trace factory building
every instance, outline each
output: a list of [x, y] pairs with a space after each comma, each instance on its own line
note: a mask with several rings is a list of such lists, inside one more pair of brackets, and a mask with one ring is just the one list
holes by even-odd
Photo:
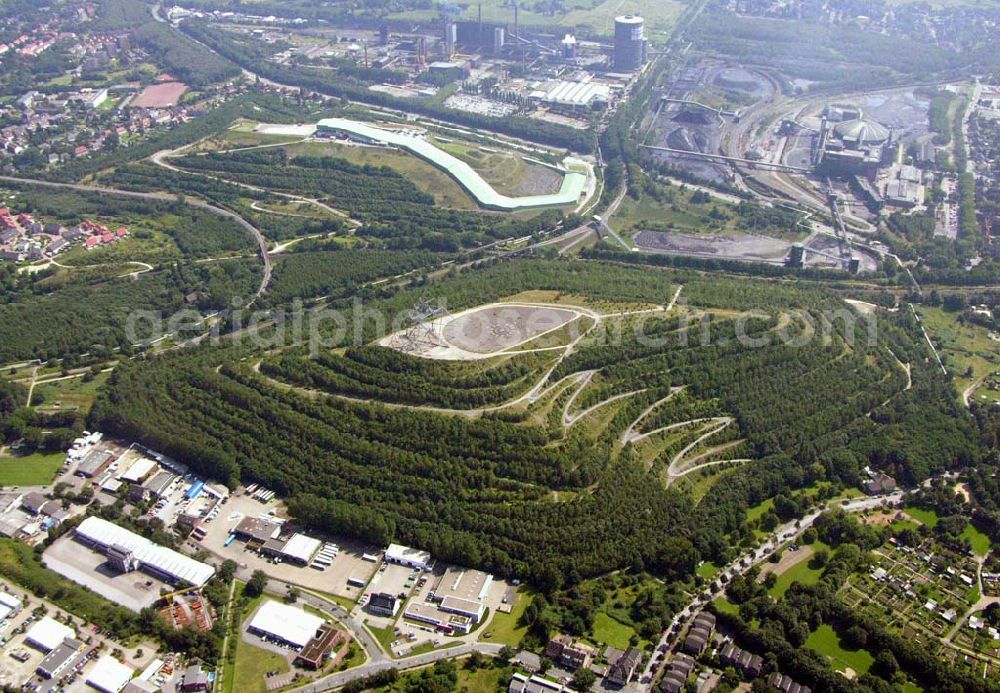
[[[859, 176], [874, 180], [883, 161], [884, 155], [891, 150], [891, 134], [887, 128], [880, 124], [867, 118], [859, 110], [858, 117], [833, 123], [825, 114], [823, 118], [816, 153], [816, 165], [818, 172], [824, 175], [845, 178]], [[842, 111], [838, 111], [835, 115], [855, 115]]]
[[646, 44], [644, 37], [644, 20], [636, 15], [622, 15], [615, 18], [614, 59], [614, 68], [618, 71], [635, 71], [641, 68], [645, 60]]
[[159, 545], [126, 529], [98, 517], [88, 517], [76, 529], [75, 536], [79, 541], [107, 555], [111, 564], [122, 572], [129, 572], [134, 569], [140, 569], [173, 584], [204, 585], [215, 573], [214, 567], [198, 561], [176, 551]]

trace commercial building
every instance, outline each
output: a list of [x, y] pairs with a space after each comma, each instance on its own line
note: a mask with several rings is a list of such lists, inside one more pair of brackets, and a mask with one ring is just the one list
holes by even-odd
[[144, 457], [137, 460], [132, 464], [119, 477], [119, 479], [135, 484], [142, 484], [158, 472], [159, 468], [158, 464], [152, 460]]
[[456, 632], [465, 634], [471, 631], [473, 623], [469, 617], [445, 612], [439, 606], [429, 603], [412, 601], [407, 604], [403, 616], [407, 619], [427, 624], [443, 632], [451, 634]]
[[308, 565], [322, 546], [322, 542], [318, 539], [299, 533], [295, 533], [286, 539], [276, 537], [266, 540], [261, 547], [261, 552], [267, 555], [280, 557], [284, 560], [301, 565]]
[[272, 521], [267, 520], [260, 518], [244, 517], [233, 530], [233, 534], [240, 539], [249, 542], [257, 542], [261, 544], [279, 536], [281, 529], [281, 525]]
[[0, 591], [0, 620], [19, 613], [22, 607], [22, 603], [20, 599], [6, 592]]
[[324, 621], [319, 617], [306, 612], [300, 608], [269, 600], [261, 605], [248, 625], [249, 632], [264, 638], [276, 641], [298, 650], [306, 646], [317, 634]]
[[132, 668], [120, 662], [110, 655], [105, 655], [98, 659], [86, 678], [86, 683], [92, 687], [104, 693], [119, 693], [131, 679], [134, 673]]
[[485, 614], [486, 606], [485, 601], [493, 581], [493, 576], [482, 571], [449, 568], [441, 577], [429, 594], [429, 599], [437, 604], [442, 611], [470, 618], [474, 623], [479, 623]]
[[74, 662], [83, 646], [83, 643], [71, 637], [67, 637], [46, 655], [36, 669], [36, 673], [46, 679], [53, 679], [59, 677], [64, 670]]
[[431, 553], [396, 544], [390, 544], [385, 553], [384, 558], [386, 562], [398, 564], [421, 570], [426, 570], [430, 568], [432, 563]]
[[72, 638], [75, 634], [72, 628], [55, 620], [46, 615], [29, 629], [25, 637], [25, 643], [46, 653], [50, 652], [59, 646], [68, 638]]
[[615, 18], [614, 59], [614, 68], [618, 71], [635, 71], [641, 68], [645, 60], [646, 44], [644, 37], [644, 20], [636, 15], [623, 15]]
[[314, 670], [318, 670], [324, 666], [329, 658], [332, 650], [342, 643], [346, 642], [347, 638], [345, 633], [336, 629], [332, 624], [323, 623], [314, 636], [301, 650], [295, 660], [295, 664]]
[[101, 474], [110, 466], [114, 459], [113, 453], [105, 450], [93, 450], [82, 460], [76, 470], [76, 474], [85, 478], [92, 478]]
[[400, 604], [397, 598], [389, 594], [380, 592], [372, 594], [367, 606], [369, 611], [374, 614], [389, 617], [394, 617], [398, 612]]
[[178, 687], [183, 693], [195, 693], [208, 690], [210, 683], [209, 675], [197, 664], [193, 664], [186, 669], [181, 683]]
[[90, 110], [94, 110], [103, 104], [108, 98], [108, 89], [101, 89], [91, 94], [83, 96], [82, 100], [86, 108]]
[[75, 535], [78, 540], [108, 555], [113, 564], [125, 570], [140, 569], [173, 584], [188, 584], [201, 587], [215, 574], [215, 568], [168, 548], [160, 546], [141, 536], [98, 517], [88, 517], [76, 528]]

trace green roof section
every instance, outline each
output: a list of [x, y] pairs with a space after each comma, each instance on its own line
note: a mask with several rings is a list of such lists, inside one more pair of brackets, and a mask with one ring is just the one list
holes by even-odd
[[584, 191], [587, 179], [585, 174], [573, 171], [564, 172], [560, 191], [551, 194], [511, 197], [500, 194], [469, 165], [451, 154], [439, 148], [420, 136], [374, 126], [362, 122], [339, 118], [321, 119], [318, 124], [319, 130], [335, 130], [366, 141], [386, 144], [402, 148], [438, 167], [457, 181], [482, 207], [504, 211], [514, 211], [533, 208], [577, 205]]

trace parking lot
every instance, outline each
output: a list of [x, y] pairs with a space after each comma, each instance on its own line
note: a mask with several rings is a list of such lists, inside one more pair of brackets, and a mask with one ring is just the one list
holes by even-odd
[[355, 578], [366, 584], [376, 571], [377, 563], [362, 559], [363, 554], [381, 555], [381, 549], [340, 537], [327, 537], [311, 532], [312, 536], [338, 544], [340, 550], [329, 566], [322, 570], [316, 567], [300, 566], [286, 562], [276, 564], [273, 560], [248, 549], [243, 541], [237, 539], [225, 546], [231, 531], [244, 517], [256, 517], [265, 515], [279, 519], [287, 517], [282, 505], [277, 499], [265, 504], [241, 493], [234, 493], [222, 507], [220, 514], [213, 520], [203, 525], [206, 531], [205, 537], [199, 542], [190, 539], [189, 545], [206, 549], [217, 556], [234, 560], [243, 568], [250, 570], [263, 569], [270, 577], [300, 585], [306, 588], [329, 593], [355, 600], [361, 596], [364, 588], [347, 584], [348, 578]]
[[[43, 652], [25, 644], [26, 632], [38, 619], [33, 612], [43, 604], [49, 616], [57, 616], [62, 613], [53, 605], [38, 599], [8, 585], [3, 585], [4, 589], [21, 599], [23, 605], [20, 612], [0, 623], [0, 685], [8, 685], [17, 690], [63, 690], [69, 693], [92, 693], [93, 689], [86, 685], [86, 677], [90, 668], [99, 656], [118, 648], [122, 650], [124, 662], [140, 672], [155, 659], [170, 661], [173, 657], [158, 653], [155, 645], [150, 642], [135, 643], [129, 648], [109, 639], [94, 626], [84, 624], [78, 619], [73, 619], [77, 638], [85, 644], [77, 656], [76, 661], [65, 670], [60, 680], [45, 680], [34, 672], [45, 656]], [[177, 672], [172, 669], [170, 674], [162, 676], [165, 691], [173, 691], [171, 676]]]

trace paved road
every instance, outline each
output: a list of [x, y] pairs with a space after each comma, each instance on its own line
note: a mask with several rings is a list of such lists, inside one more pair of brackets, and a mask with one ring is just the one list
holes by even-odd
[[335, 673], [294, 690], [306, 693], [316, 693], [337, 688], [355, 680], [389, 669], [403, 670], [426, 666], [441, 660], [464, 656], [476, 652], [489, 656], [496, 656], [501, 648], [500, 644], [474, 643], [445, 648], [401, 659], [370, 662], [346, 671]]
[[[799, 520], [792, 520], [778, 527], [766, 541], [750, 553], [742, 555], [720, 570], [715, 579], [720, 582], [720, 589], [713, 591], [709, 588], [694, 598], [683, 610], [676, 614], [670, 625], [663, 633], [656, 647], [656, 651], [668, 646], [669, 637], [675, 626], [688, 620], [704, 606], [724, 593], [725, 586], [736, 574], [744, 574], [754, 565], [761, 563], [778, 548], [811, 526], [823, 511], [815, 510]], [[895, 504], [903, 499], [903, 492], [898, 491], [889, 495], [861, 498], [834, 506], [849, 512], [859, 512], [889, 504]], [[651, 658], [641, 677], [638, 690], [644, 693], [652, 690], [652, 682], [655, 678], [653, 662], [655, 658]], [[656, 673], [666, 665], [665, 658]]]
[[238, 214], [199, 199], [158, 192], [139, 192], [122, 190], [103, 186], [80, 184], [59, 183], [37, 179], [5, 176], [0, 176], [0, 181], [5, 182], [27, 184], [56, 189], [62, 189], [116, 195], [141, 199], [184, 203], [236, 221], [253, 236], [258, 245], [260, 255], [264, 264], [264, 273], [254, 299], [259, 298], [265, 291], [271, 279], [272, 268], [266, 242], [260, 230]]

